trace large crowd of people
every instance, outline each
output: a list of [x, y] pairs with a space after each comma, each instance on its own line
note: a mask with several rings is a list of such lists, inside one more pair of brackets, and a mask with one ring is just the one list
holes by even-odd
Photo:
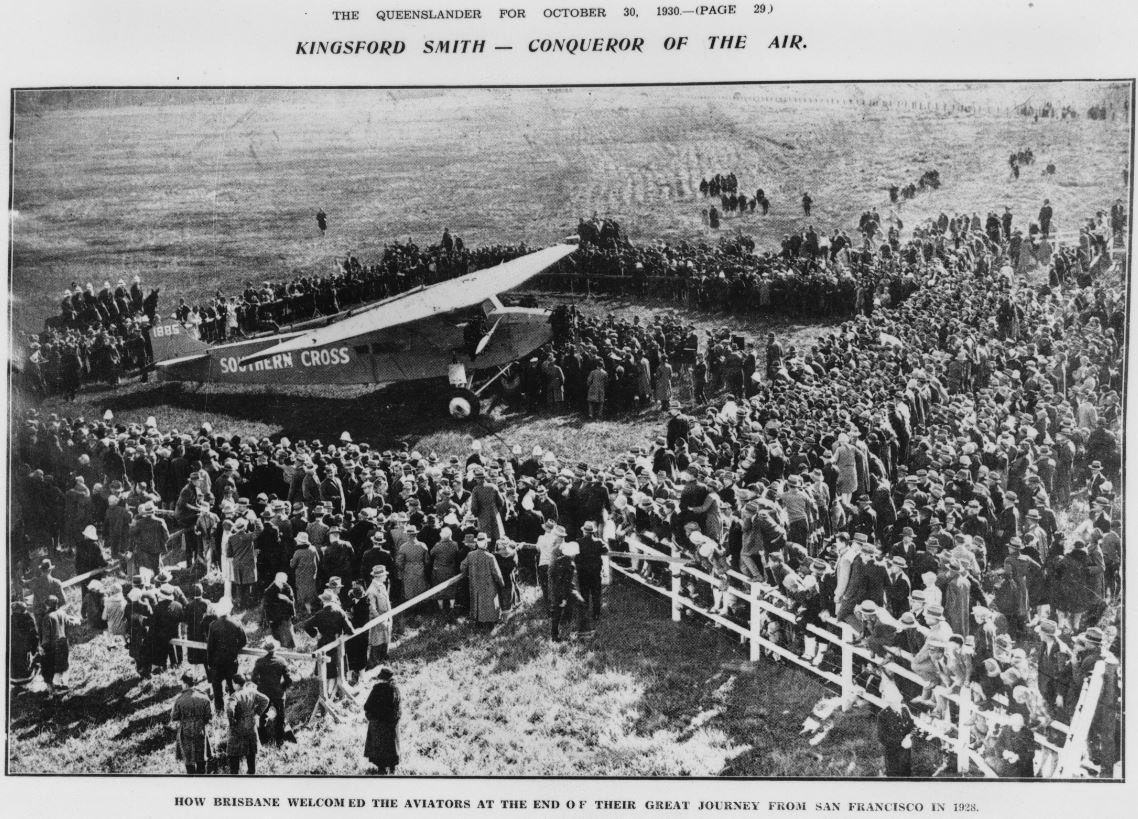
[[[231, 611], [260, 611], [273, 650], [313, 638], [319, 647], [351, 634], [391, 607], [457, 576], [464, 579], [423, 606], [489, 629], [518, 600], [518, 582], [536, 583], [551, 611], [551, 638], [588, 631], [603, 614], [601, 580], [606, 551], [627, 552], [632, 539], [676, 549], [717, 580], [692, 592], [725, 617], [744, 617], [730, 594], [734, 571], [765, 583], [801, 624], [770, 631], [771, 638], [815, 665], [832, 666], [837, 658], [804, 627], [848, 623], [871, 652], [904, 656], [925, 684], [896, 681], [904, 709], [947, 719], [952, 708], [944, 692], [966, 692], [985, 709], [971, 739], [1001, 776], [1032, 776], [1045, 767], [1032, 733], [1069, 720], [1096, 662], [1119, 656], [1121, 424], [1126, 310], [1124, 282], [1093, 245], [1053, 253], [1040, 231], [990, 230], [975, 214], [931, 220], [902, 243], [764, 259], [773, 266], [803, 261], [832, 273], [876, 271], [908, 282], [899, 297], [875, 283], [843, 322], [805, 350], [717, 331], [703, 337], [673, 316], [646, 321], [585, 317], [568, 308], [553, 314], [556, 342], [521, 367], [517, 387], [531, 409], [579, 408], [592, 417], [654, 403], [669, 414], [666, 425], [610, 464], [591, 464], [540, 448], [492, 452], [477, 440], [461, 455], [374, 447], [345, 433], [336, 442], [218, 434], [207, 421], [193, 431], [29, 411], [12, 437], [12, 675], [24, 681], [40, 672], [50, 691], [68, 666], [68, 636], [80, 622], [121, 637], [142, 679], [164, 669], [203, 664], [214, 698], [187, 703], [191, 722], [212, 709], [264, 714], [256, 681], [284, 711], [280, 670], [241, 673], [237, 654], [247, 638]], [[729, 250], [692, 249], [695, 265], [673, 249], [616, 244], [583, 248], [576, 264], [708, 271], [736, 257], [728, 282], [760, 270]], [[1087, 749], [1104, 776], [1118, 758], [1118, 680], [1108, 675]], [[354, 635], [345, 651], [348, 685], [388, 659], [389, 623]], [[445, 276], [444, 253], [401, 244], [384, 255], [385, 270]], [[70, 562], [76, 575], [109, 570], [82, 587], [79, 609], [70, 606], [52, 561]], [[233, 597], [210, 601], [205, 588], [215, 566], [233, 583]], [[613, 556], [663, 584], [667, 566]], [[184, 655], [170, 641], [181, 634], [210, 646]], [[892, 745], [891, 775], [907, 775], [903, 755]], [[891, 710], [882, 742], [906, 724]], [[514, 252], [498, 247], [478, 263]]]

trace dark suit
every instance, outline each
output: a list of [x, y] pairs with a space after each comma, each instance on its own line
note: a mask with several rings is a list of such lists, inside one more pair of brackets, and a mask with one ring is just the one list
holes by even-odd
[[222, 681], [226, 683], [227, 689], [231, 694], [234, 690], [232, 677], [238, 672], [238, 659], [240, 652], [247, 644], [247, 638], [241, 626], [226, 617], [221, 617], [210, 625], [207, 637], [206, 660], [207, 671], [213, 690], [215, 710], [220, 713], [224, 708], [224, 701], [222, 693]]
[[551, 636], [554, 641], [560, 641], [560, 624], [576, 614], [577, 619], [577, 630], [581, 631], [584, 599], [580, 591], [575, 559], [559, 553], [555, 558], [550, 570], [550, 590]]
[[278, 745], [283, 744], [285, 724], [285, 693], [293, 682], [285, 663], [273, 654], [269, 654], [258, 659], [254, 666], [250, 678], [258, 686], [258, 690], [266, 696], [275, 712], [274, 723], [274, 738]]
[[580, 552], [576, 559], [580, 589], [587, 611], [591, 611], [591, 616], [595, 620], [600, 618], [602, 606], [602, 579], [603, 557], [609, 550], [602, 540], [592, 535], [585, 535], [579, 542]]

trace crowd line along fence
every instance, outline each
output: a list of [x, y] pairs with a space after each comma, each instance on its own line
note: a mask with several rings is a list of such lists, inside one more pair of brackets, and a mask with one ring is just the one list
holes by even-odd
[[[765, 637], [765, 627], [773, 618], [795, 629], [802, 629], [788, 599], [778, 588], [729, 569], [726, 584], [695, 566], [673, 542], [668, 553], [653, 547], [634, 535], [625, 539], [630, 567], [605, 558], [605, 581], [613, 572], [670, 599], [672, 621], [681, 622], [685, 609], [733, 633], [747, 646], [749, 662], [760, 663], [764, 652], [789, 662], [815, 676], [839, 691], [842, 708], [847, 710], [861, 699], [878, 708], [886, 707], [883, 699], [857, 683], [856, 666], [871, 664], [888, 670], [893, 676], [925, 689], [927, 681], [909, 668], [914, 655], [890, 646], [888, 658], [859, 645], [857, 631], [848, 623], [826, 618], [829, 629], [806, 623], [804, 632], [818, 641], [819, 647], [836, 648], [840, 660], [835, 670], [819, 667], [789, 647]], [[337, 701], [359, 705], [358, 694], [345, 684], [345, 645], [351, 638], [364, 637], [373, 628], [388, 623], [462, 582], [462, 575], [457, 575], [384, 612], [358, 628], [308, 652], [276, 650], [278, 658], [311, 664], [319, 691], [308, 722], [312, 723], [323, 712], [336, 722], [347, 717]], [[1072, 778], [1098, 772], [1087, 759], [1087, 744], [1109, 664], [1101, 659], [1085, 682], [1069, 725], [1055, 720], [1046, 726], [1051, 735], [1036, 731], [1034, 736], [1041, 749], [1040, 775], [1057, 778]], [[988, 778], [996, 775], [972, 740], [972, 728], [977, 716], [994, 725], [1006, 724], [1008, 716], [1000, 710], [978, 710], [967, 687], [955, 692], [938, 685], [933, 694], [953, 707], [945, 710], [956, 719], [938, 719], [924, 713], [915, 719], [920, 732], [943, 742], [955, 758], [956, 773], [966, 775], [974, 768]], [[741, 604], [746, 616], [740, 620], [711, 611], [683, 594], [684, 577], [718, 588]], [[638, 566], [646, 560], [667, 562], [671, 581], [664, 587], [641, 575]], [[232, 575], [228, 568], [227, 538], [222, 537], [223, 595], [232, 599]], [[106, 566], [68, 579], [62, 584], [67, 588], [114, 570], [118, 560]], [[205, 642], [176, 638], [170, 643], [188, 649], [207, 649]], [[239, 654], [259, 658], [267, 653], [263, 648], [245, 647]], [[611, 541], [614, 533], [611, 521], [606, 524], [606, 539]], [[524, 548], [536, 548], [531, 544], [518, 544]]]
[[[742, 603], [747, 616], [744, 622], [710, 611], [683, 594], [684, 577], [719, 588], [721, 581], [687, 562], [687, 558], [673, 545], [670, 555], [634, 537], [627, 539], [630, 554], [640, 554], [670, 563], [670, 585], [661, 586], [639, 574], [636, 557], [630, 557], [631, 568], [610, 562], [611, 569], [628, 579], [670, 599], [672, 621], [681, 622], [685, 609], [738, 635], [741, 643], [747, 644], [750, 662], [759, 663], [764, 651], [792, 663], [839, 690], [843, 709], [848, 709], [861, 699], [879, 708], [885, 707], [884, 700], [857, 683], [856, 664], [872, 664], [888, 670], [893, 676], [925, 688], [928, 681], [911, 670], [912, 654], [890, 647], [890, 658], [877, 655], [858, 643], [858, 634], [850, 624], [832, 619], [825, 620], [833, 630], [807, 623], [805, 632], [819, 641], [819, 646], [836, 647], [840, 659], [836, 671], [816, 666], [792, 649], [765, 637], [764, 628], [773, 617], [799, 630], [797, 616], [789, 609], [789, 601], [777, 588], [730, 570], [724, 592]], [[1099, 660], [1084, 686], [1069, 726], [1054, 720], [1046, 727], [1054, 736], [1035, 731], [1035, 738], [1043, 752], [1039, 765], [1041, 775], [1056, 778], [1075, 778], [1096, 770], [1086, 759], [1087, 740], [1102, 690], [1107, 663]], [[978, 710], [968, 687], [956, 692], [939, 685], [933, 693], [953, 706], [946, 713], [955, 712], [955, 721], [920, 714], [915, 721], [920, 731], [943, 742], [955, 758], [957, 774], [969, 774], [974, 768], [986, 777], [997, 776], [972, 741], [972, 728], [977, 717], [997, 726], [1009, 722], [1006, 713], [996, 710]]]

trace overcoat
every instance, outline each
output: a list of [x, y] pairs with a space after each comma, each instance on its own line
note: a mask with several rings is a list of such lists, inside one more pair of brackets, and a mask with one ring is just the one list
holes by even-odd
[[503, 586], [504, 582], [496, 559], [484, 549], [478, 549], [466, 556], [461, 565], [461, 571], [469, 585], [469, 618], [476, 623], [497, 623], [500, 618], [500, 604], [499, 593]]
[[393, 768], [398, 765], [400, 758], [400, 750], [398, 729], [401, 713], [400, 695], [398, 689], [391, 680], [381, 680], [372, 688], [364, 707], [365, 716], [368, 720], [368, 729], [365, 742], [365, 757], [380, 769]]
[[402, 582], [402, 590], [404, 599], [408, 600], [421, 594], [429, 588], [427, 578], [429, 552], [425, 544], [417, 539], [412, 538], [405, 541], [400, 545], [396, 558], [396, 564], [398, 575]]
[[172, 707], [171, 720], [177, 724], [177, 732], [176, 739], [178, 755], [187, 765], [204, 765], [211, 755], [208, 729], [212, 718], [212, 708], [210, 698], [204, 693], [195, 689], [184, 690], [176, 699]]
[[238, 757], [244, 756], [260, 747], [259, 738], [257, 729], [259, 717], [269, 708], [270, 702], [269, 697], [252, 687], [245, 687], [235, 693], [227, 705], [226, 709], [229, 726], [227, 745], [227, 756]]
[[[368, 621], [373, 619], [391, 610], [391, 603], [385, 583], [378, 579], [373, 579], [366, 591], [366, 598], [368, 602]], [[387, 620], [370, 628], [368, 634], [368, 646], [380, 646], [390, 642], [392, 633], [391, 621]]]
[[[430, 551], [431, 579], [431, 587], [436, 586], [459, 574], [461, 557], [459, 545], [451, 539], [439, 541]], [[454, 600], [456, 592], [454, 585], [437, 594], [436, 599], [445, 600]]]

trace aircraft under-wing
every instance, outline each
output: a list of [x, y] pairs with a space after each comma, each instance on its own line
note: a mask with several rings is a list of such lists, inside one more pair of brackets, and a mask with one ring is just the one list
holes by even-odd
[[[448, 396], [448, 412], [457, 419], [478, 415], [481, 393], [514, 362], [552, 339], [548, 310], [504, 306], [496, 296], [517, 287], [577, 249], [575, 244], [562, 243], [453, 280], [411, 291], [342, 314], [297, 325], [283, 333], [213, 346], [192, 337], [181, 323], [173, 319], [153, 326], [150, 335], [157, 370], [162, 380], [243, 384], [387, 384], [447, 376], [452, 388]], [[489, 379], [477, 387], [467, 370], [493, 372]], [[472, 339], [470, 323], [479, 331]]]

